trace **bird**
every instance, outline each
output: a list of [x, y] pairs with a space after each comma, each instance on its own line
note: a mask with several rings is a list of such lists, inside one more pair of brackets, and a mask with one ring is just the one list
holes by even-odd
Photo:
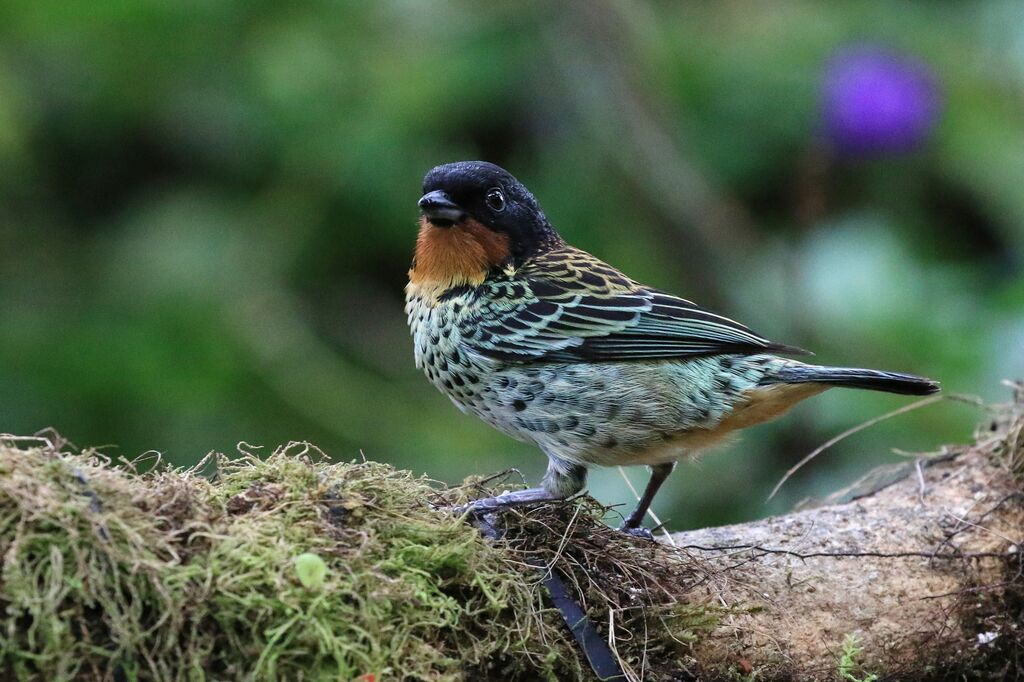
[[566, 242], [545, 215], [534, 196], [507, 170], [486, 161], [462, 161], [436, 166], [424, 176], [415, 251], [405, 292], [405, 309], [413, 341], [416, 367], [463, 412], [472, 414], [511, 437], [537, 446], [549, 459], [540, 485], [470, 502], [467, 513], [485, 514], [507, 507], [567, 499], [583, 491], [590, 466], [647, 465], [652, 474], [636, 507], [619, 528], [635, 535], [651, 536], [641, 525], [654, 497], [676, 465], [728, 439], [735, 431], [779, 417], [798, 402], [836, 386], [912, 395], [928, 395], [940, 390], [937, 381], [905, 373], [808, 364], [790, 357], [810, 354], [799, 347], [773, 342], [744, 325], [680, 297], [637, 282], [609, 264]]

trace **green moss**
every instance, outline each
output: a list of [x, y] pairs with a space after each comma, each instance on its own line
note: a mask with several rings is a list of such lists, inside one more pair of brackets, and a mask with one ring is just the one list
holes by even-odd
[[[220, 457], [216, 485], [192, 472], [166, 472], [143, 476], [112, 468], [96, 454], [77, 456], [31, 449], [0, 448], [0, 547], [4, 556], [2, 599], [5, 616], [0, 641], [0, 671], [17, 679], [109, 677], [119, 670], [127, 679], [347, 679], [370, 673], [386, 679], [458, 679], [467, 667], [499, 663], [510, 670], [535, 669], [555, 675], [561, 660], [575, 655], [561, 632], [533, 608], [537, 593], [513, 562], [482, 540], [476, 530], [452, 516], [434, 512], [427, 503], [438, 494], [427, 482], [375, 463], [331, 464], [312, 461], [310, 448], [293, 445], [262, 461], [252, 456], [229, 462]], [[552, 647], [564, 654], [552, 660]], [[545, 629], [545, 643], [534, 634]]]
[[717, 628], [723, 615], [731, 611], [723, 607], [716, 607], [712, 605], [697, 605], [680, 602], [671, 608], [665, 619], [665, 627], [677, 639], [686, 643], [694, 643], [699, 642], [701, 638]]
[[0, 550], [4, 558], [0, 594], [0, 677], [15, 679], [197, 680], [201, 679], [342, 680], [373, 674], [378, 679], [438, 680], [483, 679], [587, 679], [590, 674], [558, 614], [546, 606], [537, 560], [568, 577], [599, 628], [613, 627], [624, 666], [671, 648], [674, 655], [717, 623], [713, 614], [680, 604], [666, 587], [686, 585], [683, 564], [666, 559], [652, 543], [626, 541], [599, 522], [604, 510], [592, 503], [557, 505], [505, 516], [506, 538], [490, 544], [466, 521], [434, 508], [459, 501], [465, 494], [374, 462], [331, 463], [308, 444], [291, 444], [266, 458], [210, 456], [197, 470], [160, 470], [140, 475], [128, 467], [114, 467], [96, 452], [72, 454], [41, 447], [20, 448], [0, 442]]

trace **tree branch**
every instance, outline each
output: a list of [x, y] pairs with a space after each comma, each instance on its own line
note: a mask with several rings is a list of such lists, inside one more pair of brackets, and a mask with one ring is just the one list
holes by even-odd
[[[1007, 651], [1020, 655], [1023, 634], [1020, 629], [1024, 534], [1024, 510], [1018, 475], [991, 444], [1004, 441], [992, 438], [973, 447], [965, 447], [919, 466], [910, 463], [869, 475], [868, 480], [885, 482], [872, 491], [858, 485], [829, 497], [828, 504], [757, 522], [674, 534], [678, 546], [697, 554], [713, 576], [704, 587], [707, 600], [747, 609], [728, 614], [717, 631], [695, 646], [693, 655], [698, 668], [721, 675], [749, 667], [758, 673], [757, 679], [836, 679], [839, 661], [854, 650], [861, 671], [901, 679], [952, 679], [954, 671], [1011, 670]], [[1020, 425], [1020, 414], [994, 426], [1004, 436]]]

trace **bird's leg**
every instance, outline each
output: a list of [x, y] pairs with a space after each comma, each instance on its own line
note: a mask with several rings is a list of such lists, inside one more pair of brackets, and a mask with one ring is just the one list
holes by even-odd
[[542, 481], [542, 487], [504, 493], [498, 496], [476, 500], [462, 507], [459, 511], [480, 514], [488, 513], [505, 507], [526, 505], [565, 499], [583, 490], [586, 478], [586, 469], [583, 465], [570, 464], [560, 460], [550, 459], [547, 471]]
[[675, 462], [651, 465], [651, 476], [642, 496], [633, 512], [629, 515], [619, 529], [632, 534], [645, 537], [651, 537], [650, 531], [640, 528], [642, 522], [656, 494], [664, 482], [675, 468]]

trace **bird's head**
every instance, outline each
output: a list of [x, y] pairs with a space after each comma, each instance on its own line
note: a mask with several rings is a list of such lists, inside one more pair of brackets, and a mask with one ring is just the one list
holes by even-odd
[[480, 161], [463, 161], [435, 167], [426, 174], [423, 185], [424, 194], [418, 203], [423, 216], [436, 227], [452, 227], [468, 221], [475, 221], [488, 230], [507, 237], [513, 254], [521, 257], [552, 237], [554, 231], [532, 194], [512, 175], [497, 165]]
[[435, 167], [425, 175], [422, 195], [418, 203], [421, 213], [421, 225], [416, 257], [410, 276], [413, 280], [430, 278], [454, 284], [479, 283], [490, 269], [518, 264], [541, 249], [560, 240], [531, 193], [512, 175], [497, 165], [481, 161], [463, 161]]

